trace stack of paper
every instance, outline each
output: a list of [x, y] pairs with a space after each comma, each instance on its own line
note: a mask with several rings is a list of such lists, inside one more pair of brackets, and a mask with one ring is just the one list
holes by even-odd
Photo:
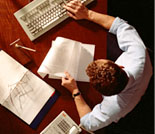
[[52, 46], [47, 54], [40, 67], [38, 70], [38, 74], [42, 77], [44, 77], [48, 74], [50, 79], [51, 78], [59, 79], [62, 77], [64, 77], [64, 73], [65, 71], [69, 72], [74, 79], [78, 81], [83, 81], [88, 82], [89, 80], [88, 76], [86, 74], [85, 70], [89, 63], [93, 61], [94, 55], [95, 45], [89, 44], [84, 44], [80, 42], [68, 39], [61, 37], [57, 37], [55, 41], [52, 42]]

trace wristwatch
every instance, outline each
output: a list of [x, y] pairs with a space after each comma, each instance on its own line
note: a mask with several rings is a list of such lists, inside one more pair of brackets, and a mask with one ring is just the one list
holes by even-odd
[[72, 94], [73, 99], [74, 98], [77, 96], [82, 95], [80, 94], [82, 93], [78, 92], [74, 94]]

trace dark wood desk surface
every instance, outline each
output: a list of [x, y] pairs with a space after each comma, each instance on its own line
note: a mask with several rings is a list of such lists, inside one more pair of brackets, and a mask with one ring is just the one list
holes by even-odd
[[[68, 38], [86, 43], [95, 44], [96, 46], [95, 51], [95, 55], [94, 59], [106, 58], [106, 31], [100, 26], [89, 21], [83, 20], [76, 21], [70, 18], [66, 20], [37, 39], [35, 41], [31, 42], [15, 18], [13, 14], [15, 12], [21, 8], [28, 3], [28, 0], [1, 0], [0, 3], [0, 48], [9, 54], [14, 55], [13, 51], [9, 44], [19, 38], [23, 43], [23, 45], [32, 48], [36, 50], [36, 52], [28, 52], [32, 61], [32, 62], [25, 66], [38, 76], [37, 70], [41, 64], [51, 45], [51, 41], [55, 39], [56, 37], [60, 36]], [[34, 130], [25, 123], [10, 112], [4, 107], [0, 106], [0, 134], [36, 134], [41, 132], [59, 113], [63, 110], [67, 112], [75, 122], [79, 124], [79, 117], [73, 100], [70, 93], [66, 89], [61, 86], [61, 80], [55, 80], [46, 78], [42, 80], [44, 80], [53, 87], [60, 92], [60, 96], [45, 117], [36, 130]], [[89, 83], [79, 82], [78, 81], [78, 85], [86, 102], [92, 107], [102, 100], [100, 94], [93, 90], [89, 85]], [[93, 10], [102, 13], [107, 13], [107, 0], [97, 0], [88, 6]], [[86, 132], [81, 132], [84, 133]]]

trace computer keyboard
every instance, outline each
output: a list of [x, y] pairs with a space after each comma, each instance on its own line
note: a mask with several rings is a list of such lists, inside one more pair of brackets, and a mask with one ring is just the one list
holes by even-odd
[[[15, 16], [18, 21], [30, 39], [32, 41], [39, 37], [43, 34], [48, 31], [55, 26], [69, 17], [67, 14], [66, 9], [63, 8], [64, 4], [65, 4], [70, 0], [34, 0], [21, 9], [14, 13]], [[81, 0], [81, 2], [85, 5], [87, 5], [93, 1], [95, 0]]]

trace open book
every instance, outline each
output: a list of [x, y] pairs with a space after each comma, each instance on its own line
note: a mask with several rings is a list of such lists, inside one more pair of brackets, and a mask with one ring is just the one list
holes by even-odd
[[65, 71], [69, 72], [74, 79], [78, 81], [83, 81], [88, 82], [89, 80], [88, 76], [86, 74], [85, 70], [89, 63], [93, 61], [94, 55], [95, 45], [89, 44], [84, 44], [80, 42], [69, 39], [68, 39], [61, 37], [57, 37], [55, 41], [52, 42], [52, 46], [46, 56], [39, 69], [38, 70], [38, 74], [39, 72], [40, 76], [44, 77], [48, 74], [50, 79], [51, 78], [59, 79], [62, 77], [64, 77], [64, 73]]
[[38, 123], [33, 122], [49, 99], [50, 99], [53, 94], [53, 97], [55, 93], [55, 89], [50, 86], [19, 63], [2, 50], [0, 50], [0, 104], [5, 107], [13, 113], [24, 121], [31, 126], [32, 123], [36, 124]]

